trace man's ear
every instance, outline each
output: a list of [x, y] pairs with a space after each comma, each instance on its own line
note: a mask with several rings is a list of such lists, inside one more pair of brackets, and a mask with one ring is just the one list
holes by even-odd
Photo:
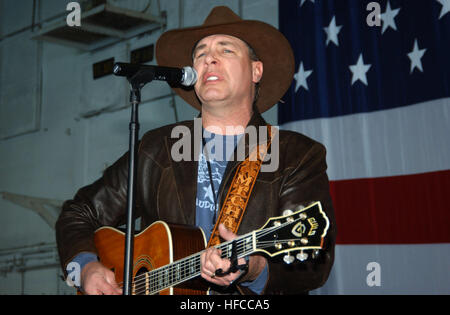
[[253, 83], [257, 83], [261, 80], [263, 72], [263, 63], [260, 61], [252, 61], [252, 75]]

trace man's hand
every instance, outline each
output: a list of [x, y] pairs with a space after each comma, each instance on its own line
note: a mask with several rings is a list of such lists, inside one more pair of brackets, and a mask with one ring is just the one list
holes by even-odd
[[[230, 268], [231, 264], [230, 259], [221, 259], [221, 250], [211, 247], [201, 254], [201, 276], [206, 280], [220, 286], [228, 286], [241, 276], [241, 270], [221, 277], [215, 275], [216, 270], [221, 269], [226, 272]], [[257, 255], [251, 255], [249, 262], [249, 269], [246, 275], [240, 281], [254, 281], [264, 268], [267, 262], [264, 257]], [[227, 241], [235, 239], [238, 236], [225, 228], [224, 224], [219, 224], [219, 233], [222, 238]], [[238, 264], [241, 265], [246, 263], [244, 258], [238, 258]]]
[[90, 295], [118, 295], [122, 294], [122, 289], [116, 284], [114, 273], [108, 269], [99, 262], [90, 262], [83, 267], [81, 274], [81, 285], [84, 293]]

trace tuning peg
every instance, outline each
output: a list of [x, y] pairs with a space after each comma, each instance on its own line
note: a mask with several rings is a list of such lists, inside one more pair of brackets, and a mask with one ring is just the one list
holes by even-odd
[[294, 256], [290, 255], [289, 251], [286, 256], [285, 254], [284, 258], [283, 256], [283, 260], [286, 264], [290, 264], [294, 262], [295, 260]]
[[289, 209], [285, 209], [287, 210], [284, 210], [282, 214], [283, 216], [287, 216], [287, 222], [293, 222], [294, 220], [295, 219], [291, 216], [293, 213], [293, 211]]
[[308, 254], [303, 251], [300, 251], [296, 256], [297, 259], [302, 262], [306, 260], [308, 258]]
[[319, 254], [320, 256], [320, 251], [321, 250], [317, 249], [313, 251], [312, 254], [312, 258], [314, 259], [318, 258]]

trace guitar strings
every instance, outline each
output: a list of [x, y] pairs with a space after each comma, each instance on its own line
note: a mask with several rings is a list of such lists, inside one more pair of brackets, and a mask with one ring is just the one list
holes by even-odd
[[[176, 278], [179, 281], [184, 277], [173, 275], [173, 271], [182, 272], [186, 273], [194, 268], [195, 271], [191, 278], [197, 276], [199, 272], [199, 253], [186, 258], [167, 266], [163, 266], [157, 269], [148, 272], [139, 276], [135, 277], [134, 286], [134, 294], [139, 294], [143, 292], [147, 293], [152, 292], [159, 292], [159, 291], [172, 286], [178, 283], [170, 285]], [[277, 229], [281, 228], [284, 225], [292, 223], [293, 222], [287, 222], [286, 224], [266, 229], [262, 231], [257, 231], [256, 234], [260, 237], [272, 232]], [[246, 245], [244, 243], [252, 233], [242, 236], [236, 243], [239, 252]], [[227, 257], [229, 248], [228, 248], [232, 241], [231, 241], [218, 245], [218, 249], [225, 249], [225, 251], [221, 254]], [[269, 241], [268, 244], [264, 244], [264, 247], [271, 246], [274, 241]], [[149, 287], [155, 286], [159, 287], [155, 290], [153, 290]], [[183, 281], [189, 280], [189, 276], [184, 278]], [[196, 259], [192, 262], [192, 258]], [[122, 283], [118, 284], [122, 286]]]
[[[142, 293], [151, 294], [157, 293], [165, 289], [195, 277], [200, 273], [199, 268], [200, 258], [201, 252], [182, 259], [169, 265], [163, 266], [145, 273], [134, 278], [136, 280], [131, 284], [134, 288], [134, 294], [138, 295]], [[262, 237], [296, 221], [296, 220], [290, 222], [286, 222], [280, 225], [265, 229], [261, 231], [256, 231], [257, 237]], [[248, 238], [252, 236], [252, 232], [240, 237], [241, 238], [236, 241], [237, 251], [244, 250], [245, 246], [248, 246]], [[296, 240], [292, 239], [290, 240], [258, 241], [259, 248], [266, 248], [272, 246], [274, 242], [283, 243]], [[222, 250], [222, 256], [227, 257], [230, 245], [233, 241], [228, 241], [228, 242], [218, 245], [217, 248]], [[243, 253], [244, 256], [252, 251], [252, 249], [247, 253]], [[181, 274], [189, 275], [182, 278]], [[123, 282], [119, 283], [119, 287], [122, 287]], [[194, 269], [194, 273], [188, 273]], [[174, 275], [174, 271], [178, 273], [178, 275]]]
[[[166, 283], [167, 282], [173, 281], [173, 279], [163, 279], [164, 275], [160, 275], [160, 277], [152, 281], [149, 279], [145, 279], [146, 283], [140, 283], [135, 285], [135, 289], [134, 294], [137, 295], [143, 294], [147, 294], [151, 295], [159, 292], [163, 290], [174, 286], [185, 281], [189, 280], [198, 275], [192, 275], [191, 277], [184, 279], [181, 278], [174, 282], [170, 284]], [[269, 241], [270, 242], [260, 242], [263, 243], [270, 243], [268, 244], [264, 244], [259, 248], [271, 247], [273, 242]], [[288, 242], [289, 240], [285, 241]], [[196, 266], [199, 267], [199, 265]], [[157, 281], [163, 281], [162, 282]]]
[[[238, 250], [243, 248], [242, 247], [242, 242], [251, 237], [252, 237], [252, 233], [248, 233], [248, 234], [241, 236], [239, 240], [236, 241], [238, 248]], [[228, 242], [220, 244], [216, 247], [219, 249], [223, 249], [227, 250], [227, 248], [232, 242], [233, 241], [228, 241]], [[272, 231], [266, 231], [270, 229], [265, 229], [267, 230], [259, 231], [257, 232], [258, 236], [259, 237], [271, 232]], [[194, 256], [200, 255], [203, 251], [202, 252], [186, 257], [178, 261], [179, 262], [181, 262], [185, 261]], [[149, 272], [155, 271], [159, 271], [158, 270], [168, 266], [163, 266], [156, 269], [155, 269]], [[227, 255], [228, 253], [227, 252], [223, 253], [223, 254]], [[276, 228], [271, 228], [273, 229], [280, 228], [278, 227], [274, 227]], [[136, 280], [137, 279], [141, 276], [137, 276]], [[140, 277], [145, 276], [146, 275], [140, 275], [142, 276]], [[177, 263], [175, 261], [174, 264]]]
[[[199, 269], [200, 265], [197, 260], [196, 268], [198, 268], [198, 272], [185, 278], [181, 277], [177, 278], [179, 277], [174, 276], [167, 279], [161, 279], [161, 276], [157, 279], [153, 279], [153, 282], [147, 281], [143, 284], [141, 283], [135, 286], [135, 295], [144, 294], [152, 294], [160, 292], [160, 291], [174, 286], [178, 284], [191, 279], [195, 277], [200, 273]], [[170, 281], [173, 281], [173, 283], [169, 284]], [[149, 280], [148, 278], [144, 280]], [[152, 285], [157, 287], [152, 287]], [[162, 275], [163, 277], [166, 275]]]
[[[178, 283], [186, 281], [197, 276], [200, 272], [200, 262], [196, 260], [195, 266], [196, 273], [188, 275], [190, 276], [180, 276], [172, 274], [160, 274], [159, 276], [145, 279], [142, 279], [136, 283], [134, 287], [135, 289], [135, 294], [145, 293], [150, 294], [159, 292], [163, 289], [177, 285]], [[179, 271], [182, 275], [183, 271], [181, 270], [176, 270], [178, 268], [172, 268], [172, 270]]]
[[[169, 285], [169, 283], [189, 280], [189, 278], [192, 278], [200, 274], [200, 258], [198, 253], [195, 257], [191, 257], [195, 259], [184, 259], [180, 261], [169, 266], [164, 266], [158, 269], [153, 270], [145, 274], [135, 277], [136, 281], [134, 283], [136, 289], [139, 289], [141, 284], [145, 286], [144, 291], [148, 291], [147, 284], [155, 284], [159, 286], [163, 286], [167, 285], [169, 287], [174, 285]], [[222, 254], [222, 256], [227, 257], [227, 253], [225, 249]], [[242, 249], [242, 244], [238, 244], [238, 250]], [[242, 253], [245, 255], [246, 253]]]
[[[182, 267], [187, 261], [189, 264], [189, 260], [193, 258], [198, 259], [203, 251], [199, 253], [197, 253], [179, 260], [171, 264], [172, 265], [180, 265], [180, 263]], [[220, 244], [216, 246], [217, 248], [223, 250], [222, 255], [225, 255], [225, 258], [228, 253], [227, 251], [229, 246], [232, 242], [233, 241], [228, 241], [228, 242]], [[251, 237], [251, 233], [248, 233], [248, 234], [241, 236], [239, 240], [236, 241], [238, 249], [238, 251], [242, 249], [243, 244], [242, 244], [247, 238]], [[162, 266], [156, 269], [149, 271], [149, 273], [157, 272], [159, 271], [163, 271], [163, 269], [171, 268], [170, 265], [165, 265], [167, 266]], [[137, 276], [136, 275], [135, 280], [139, 280], [139, 278], [143, 278], [147, 275], [144, 274], [143, 275]], [[118, 283], [121, 284], [123, 283]]]
[[[156, 275], [156, 278], [152, 279], [147, 278], [141, 280], [145, 281], [142, 288], [139, 283], [135, 286], [135, 294], [139, 294], [144, 293], [151, 294], [160, 292], [162, 290], [166, 289], [193, 278], [198, 275], [199, 271], [189, 277], [184, 278], [180, 276], [173, 275], [173, 271], [181, 272], [180, 268], [170, 267], [165, 270], [165, 274]], [[273, 246], [274, 243], [287, 243], [298, 239], [286, 239], [288, 240], [262, 241], [258, 241], [259, 248], [265, 248]], [[292, 221], [275, 227], [266, 229], [265, 230], [256, 232], [259, 238], [260, 237], [272, 232], [275, 230], [292, 223]], [[237, 247], [245, 245], [241, 243], [246, 240], [247, 235], [243, 235], [241, 239], [237, 241]], [[156, 282], [157, 286], [156, 289], [150, 290], [150, 286]], [[219, 245], [225, 245], [223, 247], [227, 247], [231, 241]], [[252, 252], [252, 248], [248, 253], [243, 253], [244, 257], [247, 254]], [[198, 268], [198, 261], [196, 261], [195, 267]], [[227, 253], [225, 251], [225, 257], [227, 257]], [[153, 283], [150, 281], [154, 279]]]
[[[134, 289], [134, 294], [138, 295], [141, 294], [152, 294], [157, 293], [167, 288], [171, 287], [195, 277], [198, 274], [194, 274], [187, 278], [172, 276], [165, 279], [161, 277], [167, 277], [167, 275], [162, 275], [155, 279], [148, 279], [150, 278], [145, 279], [145, 283], [141, 283], [135, 284]], [[270, 244], [265, 244], [260, 247], [263, 248], [272, 246], [272, 242], [261, 242], [264, 243], [268, 243]], [[198, 261], [196, 267], [199, 268]]]
[[[188, 263], [188, 267], [192, 268], [193, 267], [197, 268], [198, 261], [193, 265], [189, 260], [193, 257], [188, 257], [186, 258], [167, 266], [163, 266], [157, 269], [152, 270], [144, 274], [135, 277], [135, 286], [140, 284], [143, 280], [146, 285], [149, 281], [154, 280], [160, 282], [160, 278], [164, 278], [165, 277], [169, 279], [175, 268], [177, 272], [184, 271], [185, 273], [186, 262]], [[287, 221], [283, 224], [255, 232], [260, 237], [264, 236], [272, 232], [277, 229], [281, 228], [294, 222], [299, 220], [297, 219], [290, 222]], [[250, 235], [254, 233], [252, 232], [240, 237], [237, 241], [238, 248], [244, 240]], [[227, 247], [232, 241], [227, 242], [217, 246], [220, 250], [220, 247]], [[276, 241], [267, 241], [271, 244], [263, 246], [265, 247], [270, 246]], [[199, 256], [199, 254], [195, 254], [191, 256]], [[160, 274], [162, 270], [166, 274]], [[260, 240], [258, 244], [263, 244]], [[124, 283], [119, 283], [120, 286]], [[198, 257], [194, 257], [194, 258], [198, 259]], [[175, 277], [176, 278], [182, 278], [180, 277]], [[287, 240], [288, 242], [292, 240]], [[227, 253], [224, 254], [227, 255]]]
[[[148, 288], [155, 284], [157, 286], [152, 290], [157, 292], [161, 291], [159, 290], [177, 285], [179, 283], [186, 281], [195, 277], [200, 274], [200, 262], [197, 260], [195, 263], [195, 268], [196, 272], [188, 275], [189, 276], [181, 276], [182, 270], [177, 268], [170, 268], [174, 271], [179, 272], [178, 275], [172, 273], [166, 274], [161, 275], [155, 279], [146, 279], [144, 284], [140, 283], [135, 286], [137, 288], [136, 295], [142, 292], [153, 291]], [[162, 277], [167, 277], [164, 279], [160, 278]], [[242, 253], [245, 255], [246, 253]], [[190, 269], [192, 268], [187, 268]], [[161, 287], [163, 288], [158, 288]]]
[[[167, 288], [177, 284], [177, 282], [189, 280], [189, 277], [184, 277], [175, 275], [173, 275], [173, 271], [182, 272], [186, 273], [185, 266], [186, 268], [186, 261], [188, 269], [192, 269], [194, 266], [195, 272], [190, 278], [197, 276], [199, 272], [199, 266], [198, 255], [194, 255], [196, 259], [194, 263], [188, 259], [185, 259], [176, 264], [159, 268], [160, 270], [153, 275], [148, 273], [142, 275], [135, 278], [137, 279], [134, 283], [134, 294], [158, 292], [166, 287]], [[237, 244], [238, 250], [241, 250], [248, 235], [246, 235], [236, 242]], [[259, 236], [264, 235], [279, 227], [276, 227], [271, 229], [258, 232]], [[219, 245], [219, 248], [224, 246], [226, 250], [230, 243], [230, 242]], [[263, 247], [271, 246], [273, 242], [269, 242], [269, 244]], [[228, 253], [224, 250], [225, 258]], [[156, 285], [157, 289], [150, 289]], [[186, 278], [186, 280], [182, 279]]]
[[[135, 277], [134, 288], [140, 290], [142, 285], [146, 286], [141, 289], [148, 292], [148, 289], [149, 284], [154, 285], [172, 287], [168, 284], [174, 282], [186, 281], [200, 274], [199, 266], [200, 267], [200, 253], [186, 258], [168, 266], [164, 266], [139, 276]], [[227, 249], [225, 245], [230, 245], [225, 243], [217, 248], [225, 247], [222, 253], [223, 258], [227, 257]], [[238, 251], [241, 251], [245, 245], [238, 241], [237, 243]], [[248, 254], [245, 251], [243, 255]], [[178, 275], [174, 274], [175, 271]], [[186, 276], [181, 276], [183, 274]]]

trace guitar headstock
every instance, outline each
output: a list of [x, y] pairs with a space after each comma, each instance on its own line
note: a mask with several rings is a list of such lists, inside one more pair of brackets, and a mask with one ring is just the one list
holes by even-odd
[[[314, 202], [306, 207], [302, 206], [298, 206], [293, 210], [284, 210], [283, 216], [270, 218], [262, 228], [256, 232], [256, 251], [261, 251], [273, 257], [285, 253], [287, 254], [282, 259], [288, 264], [294, 262], [296, 257], [300, 262], [308, 259], [310, 255], [315, 258], [323, 247], [324, 238], [328, 231], [330, 221], [322, 209], [320, 202]], [[295, 258], [292, 254], [295, 253]]]

